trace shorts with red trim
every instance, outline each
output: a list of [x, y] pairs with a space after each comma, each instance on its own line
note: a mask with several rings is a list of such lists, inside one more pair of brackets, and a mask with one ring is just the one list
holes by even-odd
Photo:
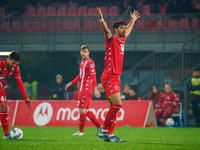
[[83, 89], [81, 90], [83, 91], [79, 91], [78, 94], [78, 106], [77, 104], [78, 108], [84, 108], [89, 109], [92, 96], [93, 92], [93, 89], [91, 88], [85, 88]]
[[110, 74], [105, 72], [104, 71], [101, 77], [101, 81], [103, 86], [104, 86], [106, 93], [106, 99], [110, 99], [108, 97], [113, 94], [118, 93], [120, 93], [120, 79], [119, 75]]
[[6, 103], [6, 95], [4, 91], [2, 83], [0, 81], [0, 103]]

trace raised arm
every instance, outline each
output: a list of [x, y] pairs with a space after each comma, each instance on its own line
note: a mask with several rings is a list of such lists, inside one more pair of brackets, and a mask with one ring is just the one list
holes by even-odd
[[130, 19], [131, 19], [129, 23], [126, 27], [127, 28], [126, 32], [126, 36], [130, 36], [128, 35], [130, 34], [132, 30], [136, 20], [140, 17], [139, 12], [135, 10], [132, 14], [130, 11]]
[[102, 28], [104, 32], [104, 36], [106, 39], [110, 39], [112, 35], [111, 31], [109, 30], [106, 22], [104, 21], [102, 13], [100, 8], [97, 7], [97, 10], [99, 18], [100, 23]]

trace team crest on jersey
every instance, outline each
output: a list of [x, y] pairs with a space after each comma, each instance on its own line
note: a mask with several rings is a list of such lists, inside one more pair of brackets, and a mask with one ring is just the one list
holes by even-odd
[[121, 48], [121, 51], [124, 52], [124, 44], [120, 44]]
[[92, 64], [88, 65], [92, 68], [94, 67], [94, 64]]
[[92, 69], [91, 72], [94, 72], [96, 70]]

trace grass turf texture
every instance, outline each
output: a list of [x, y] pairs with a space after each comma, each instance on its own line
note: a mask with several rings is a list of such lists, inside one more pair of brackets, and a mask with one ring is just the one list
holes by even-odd
[[[18, 127], [22, 129], [24, 134], [23, 139], [19, 140], [3, 140], [3, 132], [1, 127], [0, 136], [1, 134], [0, 143], [0, 150], [10, 150], [8, 149], [16, 150], [22, 150], [26, 149], [37, 150], [37, 149], [46, 150], [52, 149], [57, 150], [102, 150], [141, 150], [147, 150], [151, 149], [164, 150], [177, 150], [181, 149], [196, 150], [200, 149], [200, 128], [144, 128], [122, 127], [116, 127], [115, 134], [121, 138], [124, 138], [128, 141], [124, 143], [109, 143], [104, 141], [96, 136], [96, 127], [85, 127], [85, 135], [81, 137], [73, 136], [71, 135], [78, 130], [78, 127]], [[11, 130], [14, 127], [10, 127]]]

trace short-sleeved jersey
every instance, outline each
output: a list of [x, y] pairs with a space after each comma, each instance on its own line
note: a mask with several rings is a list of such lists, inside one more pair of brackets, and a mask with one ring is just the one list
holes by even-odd
[[10, 75], [13, 74], [16, 80], [17, 79], [21, 78], [19, 67], [17, 64], [14, 68], [11, 69], [7, 68], [6, 63], [6, 59], [8, 58], [0, 58], [0, 81], [4, 79]]
[[93, 87], [93, 82], [91, 76], [91, 75], [96, 74], [95, 65], [94, 61], [92, 59], [88, 58], [84, 60], [83, 60], [80, 65], [80, 69], [79, 76], [80, 76], [79, 81], [79, 90], [80, 92], [84, 89], [83, 88], [87, 90], [88, 90], [88, 89]]
[[124, 54], [124, 46], [126, 38], [126, 36], [121, 39], [122, 40], [117, 39], [113, 34], [111, 38], [112, 39], [107, 40], [106, 38], [105, 41], [105, 46], [106, 50], [104, 60], [105, 64], [104, 65], [104, 72], [111, 74], [121, 75], [122, 73], [123, 62]]

